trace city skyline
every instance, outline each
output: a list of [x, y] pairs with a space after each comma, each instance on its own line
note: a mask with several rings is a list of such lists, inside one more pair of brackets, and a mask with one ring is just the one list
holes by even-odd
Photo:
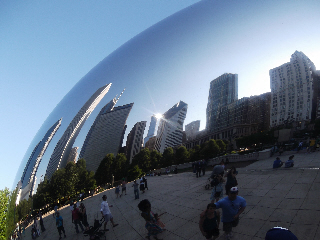
[[[56, 105], [65, 95], [87, 72], [124, 43], [150, 26], [197, 1], [186, 1], [182, 3], [157, 2], [151, 3], [142, 2], [136, 6], [120, 3], [100, 3], [95, 6], [90, 6], [83, 3], [76, 6], [70, 3], [58, 2], [49, 6], [44, 3], [1, 3], [1, 9], [6, 9], [0, 17], [4, 26], [1, 31], [2, 36], [1, 43], [1, 106], [5, 114], [1, 126], [1, 149], [3, 154], [2, 163], [8, 163], [8, 168], [1, 173], [1, 188], [12, 186], [14, 175], [31, 141], [44, 121]], [[167, 74], [173, 69], [164, 64], [157, 72], [158, 77], [150, 71], [145, 71], [144, 90], [153, 103], [138, 107], [145, 111], [138, 121], [149, 121], [150, 116], [158, 112], [162, 113], [180, 99], [188, 103], [188, 113], [184, 124], [200, 119], [200, 130], [205, 128], [205, 115], [210, 81], [223, 74], [231, 72], [239, 75], [239, 98], [270, 92], [269, 70], [286, 63], [294, 51], [302, 51], [318, 68], [320, 64], [320, 52], [318, 43], [319, 35], [313, 28], [319, 23], [318, 12], [320, 8], [319, 3], [308, 1], [302, 3], [280, 2], [256, 2], [244, 1], [240, 3], [203, 1], [192, 8], [204, 11], [200, 6], [207, 7], [211, 11], [220, 10], [207, 21], [202, 23], [203, 18], [190, 18], [190, 22], [186, 21], [184, 26], [192, 32], [201, 23], [202, 30], [191, 39], [182, 31], [175, 35], [170, 32], [177, 41], [181, 40], [178, 36], [186, 40], [178, 49], [170, 49], [171, 53], [170, 58], [166, 58], [169, 65], [178, 68], [170, 78]], [[163, 91], [155, 92], [161, 81], [168, 81], [177, 92]], [[109, 17], [119, 21], [108, 21], [102, 17], [108, 11], [115, 13]], [[128, 130], [137, 121], [132, 119]], [[67, 23], [61, 28], [60, 20]], [[127, 19], [120, 20], [121, 16], [127, 15]], [[130, 102], [129, 96], [122, 101]], [[47, 21], [41, 21], [48, 15]], [[181, 63], [180, 59], [184, 59], [186, 63]], [[111, 100], [110, 96], [104, 103]], [[158, 51], [153, 54], [163, 54]], [[159, 45], [160, 52], [163, 45]], [[132, 76], [125, 76], [128, 80]], [[226, 14], [230, 17], [225, 19]], [[133, 29], [131, 24], [136, 25]], [[120, 14], [124, 12], [131, 14]], [[302, 30], [300, 35], [298, 29]], [[123, 24], [119, 27], [119, 22]]]

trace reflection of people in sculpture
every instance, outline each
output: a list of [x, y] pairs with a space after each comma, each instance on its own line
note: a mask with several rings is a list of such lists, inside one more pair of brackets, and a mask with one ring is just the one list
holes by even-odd
[[138, 205], [139, 210], [142, 211], [141, 215], [146, 221], [146, 222], [145, 226], [148, 231], [148, 235], [147, 237], [149, 240], [151, 235], [152, 236], [157, 240], [161, 240], [157, 238], [157, 235], [165, 230], [164, 228], [165, 226], [160, 220], [160, 216], [164, 214], [165, 213], [158, 215], [159, 214], [154, 214], [151, 210], [151, 204], [147, 199], [143, 199]]

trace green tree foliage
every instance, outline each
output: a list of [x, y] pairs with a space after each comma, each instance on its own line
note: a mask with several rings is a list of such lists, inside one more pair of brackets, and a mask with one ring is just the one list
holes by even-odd
[[209, 159], [215, 157], [219, 154], [220, 150], [220, 149], [218, 145], [214, 139], [210, 139], [209, 141], [205, 142], [205, 144], [200, 152], [204, 159]]
[[257, 145], [261, 143], [264, 144], [274, 144], [275, 140], [273, 131], [267, 131], [265, 132], [261, 132], [246, 136], [236, 139], [236, 143], [238, 148], [244, 148], [248, 147], [249, 148], [253, 146], [255, 145], [253, 144], [257, 144]]
[[131, 164], [129, 169], [128, 172], [127, 177], [128, 175], [128, 181], [131, 181], [136, 179], [139, 178], [144, 175], [144, 172], [140, 169], [138, 165], [135, 165]]
[[7, 210], [9, 199], [9, 195], [10, 193], [8, 188], [3, 189], [5, 190], [0, 190], [0, 239], [6, 239], [6, 227], [7, 219], [6, 221]]
[[33, 207], [33, 200], [34, 199], [30, 198], [27, 200], [25, 199], [19, 202], [18, 207], [17, 205], [16, 209], [18, 216], [19, 221], [20, 219], [24, 219]]
[[167, 167], [173, 165], [175, 162], [175, 157], [173, 149], [170, 147], [168, 148], [166, 148], [163, 153], [161, 161], [161, 167]]
[[17, 193], [18, 189], [15, 189], [9, 196], [9, 200], [8, 205], [6, 219], [6, 236], [8, 239], [10, 235], [11, 236], [13, 232], [16, 227], [16, 223], [19, 221], [18, 218], [18, 214], [16, 210], [16, 204]]
[[200, 152], [201, 149], [199, 145], [194, 146], [193, 148], [189, 149], [189, 155], [190, 161], [195, 162], [193, 161], [197, 161], [201, 159], [202, 159]]
[[216, 140], [216, 142], [220, 149], [220, 153], [222, 153], [226, 151], [226, 146], [227, 146], [225, 142], [221, 140]]
[[176, 163], [177, 164], [182, 164], [188, 162], [189, 157], [189, 153], [185, 146], [180, 146], [177, 150], [175, 155]]
[[114, 155], [110, 153], [111, 154], [107, 154], [101, 162], [95, 174], [95, 179], [98, 185], [102, 185], [107, 183], [111, 183], [112, 179], [112, 168], [114, 160]]
[[34, 207], [35, 209], [39, 209], [49, 203], [52, 203], [53, 201], [51, 193], [50, 184], [46, 177], [45, 176], [44, 181], [43, 181], [38, 185], [37, 192], [33, 197], [33, 201]]
[[86, 161], [83, 159], [79, 159], [76, 164], [77, 179], [75, 187], [75, 190], [78, 192], [88, 192], [88, 191], [96, 188], [96, 181], [94, 178], [94, 172], [92, 171], [88, 171], [86, 168]]
[[148, 148], [146, 148], [142, 150], [137, 154], [135, 155], [132, 161], [132, 165], [138, 165], [140, 169], [144, 172], [147, 172], [151, 170], [151, 166], [150, 151]]
[[129, 165], [128, 161], [125, 154], [124, 153], [121, 153], [117, 154], [115, 161], [114, 161], [112, 169], [113, 169], [113, 173], [115, 180], [119, 180], [126, 176], [127, 174], [128, 169]]
[[162, 157], [161, 153], [157, 152], [159, 151], [153, 150], [152, 150], [150, 154], [151, 168], [151, 170], [160, 168], [160, 162]]

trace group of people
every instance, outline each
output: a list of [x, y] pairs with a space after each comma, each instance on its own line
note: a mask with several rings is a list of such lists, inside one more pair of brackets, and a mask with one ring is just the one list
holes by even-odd
[[283, 163], [285, 166], [285, 168], [289, 168], [294, 166], [294, 159], [293, 161], [294, 155], [291, 155], [287, 161], [285, 163], [281, 161], [279, 157], [277, 157], [273, 164], [273, 167], [274, 169], [282, 167]]
[[146, 188], [148, 191], [148, 188], [147, 179], [144, 177], [143, 176], [140, 180], [140, 184], [139, 185], [135, 179], [134, 182], [132, 186], [134, 188], [134, 192], [135, 200], [138, 199], [139, 199], [139, 187], [140, 185], [140, 190], [143, 194], [144, 193]]
[[207, 165], [207, 164], [205, 160], [200, 160], [198, 161], [197, 161], [193, 163], [192, 164], [193, 172], [196, 173], [196, 178], [201, 177], [201, 173], [202, 171], [202, 176], [206, 175], [205, 174], [205, 172]]
[[[239, 217], [241, 213], [245, 210], [246, 204], [246, 200], [242, 197], [238, 196], [238, 183], [236, 177], [238, 173], [235, 167], [232, 166], [225, 174], [225, 164], [222, 160], [218, 165], [214, 166], [212, 173], [210, 177], [211, 185], [213, 187], [212, 192], [210, 197], [211, 203], [207, 204], [207, 209], [201, 213], [200, 217], [199, 226], [201, 232], [206, 239], [216, 239], [220, 234], [219, 230], [220, 220], [222, 221], [223, 225], [223, 230], [225, 233], [226, 239], [231, 239], [232, 235], [232, 228], [237, 226], [239, 222]], [[223, 185], [225, 182], [225, 191], [226, 197], [223, 197], [223, 193], [224, 189]], [[223, 210], [221, 215], [218, 209], [220, 208]]]

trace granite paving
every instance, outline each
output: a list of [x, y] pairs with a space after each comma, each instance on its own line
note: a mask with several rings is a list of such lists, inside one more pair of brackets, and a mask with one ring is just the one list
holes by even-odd
[[[244, 168], [238, 169], [238, 181], [239, 195], [245, 198], [247, 202], [247, 206], [244, 212], [240, 217], [239, 225], [234, 230], [233, 240], [245, 240], [264, 239], [266, 233], [271, 227], [280, 226], [290, 229], [299, 239], [306, 240], [319, 239], [320, 229], [320, 206], [319, 202], [320, 192], [320, 175], [319, 171], [320, 161], [320, 151], [308, 154], [291, 152], [294, 156], [295, 166], [290, 168], [271, 169], [275, 157], [258, 161]], [[105, 233], [106, 239], [125, 240], [142, 240], [147, 236], [144, 219], [140, 216], [140, 212], [137, 206], [140, 200], [148, 199], [152, 205], [152, 211], [159, 214], [164, 213], [161, 217], [166, 226], [166, 231], [157, 236], [162, 239], [171, 240], [205, 239], [199, 229], [199, 215], [205, 209], [210, 200], [211, 191], [204, 188], [210, 173], [197, 179], [191, 171], [177, 174], [147, 177], [149, 190], [144, 193], [140, 193], [140, 199], [135, 201], [132, 183], [127, 184], [127, 194], [117, 199], [113, 188], [82, 201], [87, 209], [88, 223], [93, 226], [93, 220], [101, 218], [100, 207], [102, 195], [106, 194], [108, 203], [113, 206], [111, 210], [115, 222], [120, 225], [114, 228], [108, 223], [109, 231]], [[77, 234], [71, 219], [71, 213], [69, 207], [59, 209], [64, 222], [67, 239], [90, 239], [81, 233]], [[60, 239], [55, 224], [55, 220], [51, 213], [44, 217], [45, 230], [38, 239]], [[31, 239], [31, 229], [27, 227], [24, 239]], [[220, 223], [220, 240], [225, 238]], [[288, 160], [288, 154], [280, 157], [282, 161]]]

